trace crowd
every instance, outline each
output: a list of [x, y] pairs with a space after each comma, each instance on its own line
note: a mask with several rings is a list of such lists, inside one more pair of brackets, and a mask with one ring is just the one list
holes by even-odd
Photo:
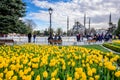
[[[118, 36], [110, 34], [101, 34], [87, 35], [83, 36], [82, 34], [77, 34], [76, 37], [77, 41], [83, 41], [83, 37], [87, 38], [87, 40], [95, 40], [100, 42], [105, 41], [105, 42], [110, 41], [113, 39], [118, 39], [116, 38], [120, 39], [120, 33]], [[61, 36], [59, 35], [53, 35], [51, 39], [54, 40], [62, 40]], [[32, 34], [30, 32], [28, 35], [28, 42], [32, 42], [31, 41]], [[35, 42], [36, 36], [36, 34], [33, 34], [33, 42]], [[48, 39], [49, 41], [49, 38]]]
[[105, 42], [110, 41], [113, 39], [118, 39], [116, 38], [120, 39], [120, 33], [118, 36], [110, 34], [100, 34], [88, 35], [82, 36], [81, 34], [77, 34], [76, 37], [77, 41], [82, 41], [84, 36], [86, 38], [88, 39], [86, 40], [95, 40], [100, 42], [105, 41]]
[[56, 34], [57, 35], [55, 35], [48, 37], [48, 43], [53, 44], [61, 44], [62, 43], [62, 39], [61, 36]]
[[55, 35], [54, 37], [53, 35], [53, 40], [61, 40], [62, 39], [60, 35]]

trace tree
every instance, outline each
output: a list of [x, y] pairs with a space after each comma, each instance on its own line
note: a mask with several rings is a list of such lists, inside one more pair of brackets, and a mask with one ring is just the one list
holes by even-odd
[[[1, 32], [0, 33], [4, 34], [11, 33], [21, 33], [21, 30], [24, 28], [25, 28], [25, 24], [22, 22], [20, 20], [21, 17], [25, 16], [25, 11], [26, 7], [25, 3], [22, 2], [22, 0], [0, 0], [0, 30]], [[24, 24], [24, 27], [23, 26]]]
[[118, 21], [118, 26], [115, 32], [116, 35], [119, 35], [120, 33], [120, 18]]
[[40, 36], [42, 34], [40, 30], [36, 30], [32, 33], [37, 35]]
[[67, 32], [64, 31], [63, 34], [65, 37], [67, 35], [68, 37]]
[[16, 31], [21, 34], [25, 34], [28, 33], [28, 29], [23, 21], [19, 20], [19, 23], [18, 21], [17, 26], [20, 26], [16, 28], [18, 29]]
[[44, 34], [44, 36], [48, 36], [49, 34], [47, 29], [45, 29]]
[[33, 30], [36, 26], [35, 22], [33, 20], [27, 19], [26, 18], [25, 22], [27, 29], [28, 27], [28, 32], [32, 32]]
[[57, 28], [57, 31], [56, 31], [58, 35], [61, 35], [63, 33], [62, 28]]
[[[51, 33], [53, 36], [54, 31], [53, 27], [52, 29], [51, 27]], [[48, 28], [48, 33], [50, 36], [50, 28]]]

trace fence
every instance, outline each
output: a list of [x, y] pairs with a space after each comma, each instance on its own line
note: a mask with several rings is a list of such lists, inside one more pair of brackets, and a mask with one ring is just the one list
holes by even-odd
[[[27, 36], [23, 36], [17, 37], [13, 36], [9, 37], [11, 36], [7, 37], [0, 37], [0, 39], [13, 39], [16, 43], [17, 44], [21, 44], [28, 43], [28, 37]], [[76, 37], [72, 36], [73, 37], [62, 37], [62, 45], [73, 45], [76, 41]], [[38, 44], [48, 44], [48, 37], [36, 37], [36, 39], [35, 43]], [[31, 42], [33, 42], [33, 38], [32, 37]]]
[[[79, 42], [78, 43], [75, 36], [70, 36], [72, 37], [62, 37], [62, 45], [83, 45], [96, 44], [103, 44], [104, 41], [102, 42], [88, 43], [86, 38], [83, 38], [83, 41]], [[14, 37], [10, 36], [12, 37], [0, 37], [0, 39], [13, 39], [14, 40], [16, 44], [21, 44], [28, 43], [28, 37], [26, 36]], [[36, 37], [36, 39], [35, 44], [46, 45], [48, 45], [48, 37]], [[33, 38], [32, 36], [32, 41], [31, 41], [33, 44]]]

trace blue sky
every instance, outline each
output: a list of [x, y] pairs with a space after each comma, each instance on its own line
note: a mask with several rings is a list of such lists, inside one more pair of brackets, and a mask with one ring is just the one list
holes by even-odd
[[109, 26], [108, 27], [109, 15], [111, 11], [112, 17], [112, 22], [115, 24], [117, 24], [117, 22], [120, 17], [120, 9], [119, 11], [120, 4], [119, 6], [120, 0], [22, 0], [26, 3], [27, 7], [26, 12], [26, 16], [22, 19], [31, 19], [35, 22], [37, 26], [33, 29], [38, 30], [44, 30], [48, 28], [49, 26], [49, 16], [48, 9], [50, 6], [53, 10], [52, 17], [52, 29], [53, 27], [56, 31], [57, 28], [62, 28], [64, 32], [65, 31], [67, 30], [67, 16], [69, 16], [69, 28], [70, 30], [73, 26], [75, 21], [79, 21], [83, 25], [84, 17], [85, 12], [87, 16], [86, 27], [88, 27], [88, 19], [90, 16], [91, 20], [91, 27], [93, 27], [97, 29], [104, 28], [108, 28]]

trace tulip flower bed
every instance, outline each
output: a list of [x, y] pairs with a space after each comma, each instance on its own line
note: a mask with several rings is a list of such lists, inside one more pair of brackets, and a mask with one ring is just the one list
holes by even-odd
[[5, 46], [0, 46], [0, 80], [4, 79], [5, 80], [120, 80], [120, 71], [117, 64], [116, 63], [119, 58], [120, 58], [118, 55], [114, 55], [114, 54], [110, 52], [105, 54], [102, 52], [98, 50], [94, 50], [88, 49], [82, 47], [72, 46], [66, 46], [68, 47], [62, 46], [39, 45], [31, 44], [27, 44], [23, 45]]
[[114, 45], [120, 47], [120, 40], [113, 40], [112, 43]]
[[120, 44], [120, 40], [114, 40], [111, 42]]
[[113, 40], [112, 43], [104, 43], [103, 46], [108, 48], [114, 51], [119, 52], [120, 52], [120, 40]]

